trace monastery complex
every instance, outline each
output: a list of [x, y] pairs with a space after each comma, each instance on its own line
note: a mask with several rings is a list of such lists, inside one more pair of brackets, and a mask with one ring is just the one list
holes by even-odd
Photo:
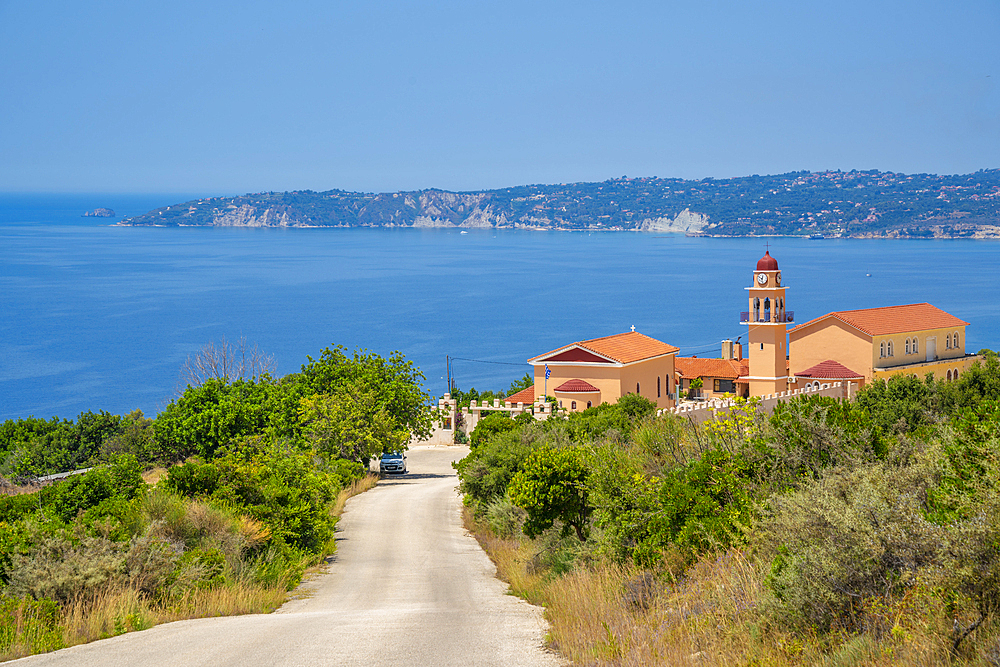
[[747, 310], [741, 313], [740, 322], [748, 327], [744, 343], [723, 340], [721, 358], [677, 357], [678, 348], [634, 331], [569, 344], [528, 360], [534, 370], [535, 386], [507, 398], [506, 403], [530, 405], [545, 396], [555, 397], [560, 409], [578, 412], [633, 392], [652, 400], [660, 409], [674, 407], [685, 401], [700, 401], [727, 396], [771, 396], [805, 388], [841, 383], [845, 397], [851, 385], [856, 389], [876, 379], [904, 374], [922, 377], [929, 373], [943, 380], [957, 379], [978, 356], [965, 353], [965, 321], [927, 303], [833, 312], [795, 326], [793, 311], [786, 309], [786, 291], [777, 261], [767, 251], [754, 268], [747, 291]]
[[698, 421], [711, 416], [708, 407], [721, 408], [733, 397], [761, 397], [760, 408], [769, 411], [779, 401], [808, 392], [847, 399], [867, 383], [896, 375], [933, 376], [948, 381], [958, 379], [979, 356], [965, 353], [966, 322], [928, 303], [832, 312], [796, 326], [793, 311], [786, 309], [786, 291], [777, 261], [767, 252], [756, 264], [746, 288], [747, 308], [739, 318], [747, 328], [745, 342], [722, 340], [720, 358], [678, 357], [679, 348], [635, 331], [571, 343], [527, 360], [533, 369], [534, 385], [491, 405], [473, 403], [459, 415], [457, 405], [447, 393], [437, 406], [443, 415], [439, 437], [448, 442], [456, 426], [470, 433], [484, 412], [502, 410], [514, 416], [528, 411], [543, 420], [557, 411], [578, 412], [636, 393], [654, 402], [659, 410], [687, 414]]

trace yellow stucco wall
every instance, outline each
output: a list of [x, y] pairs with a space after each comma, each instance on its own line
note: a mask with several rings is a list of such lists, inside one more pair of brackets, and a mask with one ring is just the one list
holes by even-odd
[[[670, 407], [675, 403], [667, 397], [674, 388], [674, 354], [624, 366], [549, 363], [551, 374], [547, 382], [547, 394], [563, 401], [563, 407], [570, 410], [571, 400], [577, 400], [578, 412], [586, 408], [586, 400], [592, 401], [594, 406], [607, 402], [616, 402], [622, 395], [635, 392], [637, 381], [640, 388], [640, 394], [656, 403], [658, 408]], [[600, 391], [599, 396], [592, 393], [582, 394], [556, 393], [554, 389], [570, 379], [579, 379], [588, 382]], [[546, 386], [544, 363], [534, 366], [536, 398], [540, 398]], [[661, 378], [661, 393], [657, 398], [657, 377]]]
[[870, 337], [854, 328], [834, 318], [829, 318], [804, 328], [797, 328], [789, 332], [789, 353], [790, 375], [794, 375], [826, 360], [834, 360], [869, 379], [872, 377], [873, 360]]
[[922, 380], [929, 373], [933, 373], [936, 379], [946, 379], [949, 369], [953, 373], [958, 372], [959, 377], [980, 357], [970, 356], [968, 357], [941, 359], [931, 362], [892, 367], [884, 369], [876, 369], [874, 374], [876, 379], [885, 379], [898, 375], [914, 375]]
[[[834, 318], [828, 318], [803, 329], [790, 331], [790, 372], [794, 375], [823, 361], [832, 359], [865, 376], [866, 381], [902, 374], [916, 374], [921, 377], [930, 371], [937, 377], [944, 379], [949, 369], [962, 371], [970, 365], [973, 357], [965, 358], [965, 327], [923, 330], [871, 337]], [[929, 337], [934, 339], [937, 359], [930, 362], [926, 361]], [[959, 333], [958, 347], [946, 348], [946, 336]], [[917, 353], [906, 354], [906, 340], [918, 340]], [[881, 356], [882, 343], [893, 343], [893, 356]]]
[[[629, 393], [634, 393], [638, 382], [641, 395], [656, 403], [658, 408], [670, 407], [675, 403], [668, 399], [669, 392], [674, 391], [674, 355], [634, 363], [621, 368], [621, 383], [620, 396]], [[659, 398], [657, 394], [657, 377], [661, 383], [661, 389]]]
[[[935, 348], [937, 359], [957, 359], [965, 356], [965, 332], [963, 327], [953, 328], [924, 330], [906, 333], [878, 336], [874, 337], [872, 351], [872, 365], [876, 368], [882, 368], [914, 363], [925, 362], [928, 348], [928, 339], [934, 339], [936, 343]], [[893, 357], [880, 357], [881, 343], [893, 342]], [[959, 347], [946, 349], [946, 336], [959, 333]], [[917, 353], [906, 354], [906, 340], [915, 338], [918, 342]]]

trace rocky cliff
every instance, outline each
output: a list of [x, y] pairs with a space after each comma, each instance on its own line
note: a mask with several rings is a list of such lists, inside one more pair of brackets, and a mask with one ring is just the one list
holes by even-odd
[[696, 181], [657, 178], [613, 179], [605, 182], [521, 186], [497, 190], [457, 193], [434, 189], [410, 192], [366, 193], [339, 191], [262, 192], [236, 197], [203, 199], [165, 207], [119, 222], [123, 225], [193, 225], [267, 227], [326, 227], [501, 228], [661, 232], [725, 236], [787, 235], [870, 238], [978, 238], [994, 236], [1000, 225], [1000, 169], [959, 176], [909, 175], [875, 171], [797, 172], [779, 175]]

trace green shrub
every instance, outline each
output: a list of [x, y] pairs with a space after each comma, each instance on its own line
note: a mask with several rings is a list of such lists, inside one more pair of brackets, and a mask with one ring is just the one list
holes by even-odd
[[515, 474], [508, 489], [508, 494], [512, 502], [526, 511], [527, 515], [522, 531], [530, 537], [536, 537], [559, 521], [563, 524], [563, 533], [567, 535], [571, 527], [579, 540], [584, 542], [588, 528], [589, 517], [592, 509], [588, 503], [586, 485], [588, 470], [586, 461], [581, 451], [575, 448], [565, 448], [557, 449], [548, 446], [533, 450], [524, 462], [522, 469]]
[[523, 525], [525, 518], [525, 511], [512, 503], [508, 497], [503, 496], [497, 498], [486, 505], [484, 514], [488, 525], [495, 534], [504, 538], [509, 538], [519, 531]]
[[470, 448], [475, 449], [485, 444], [501, 433], [512, 431], [518, 428], [517, 422], [510, 418], [506, 412], [491, 412], [480, 419], [475, 428], [471, 433], [469, 437]]
[[367, 470], [362, 463], [345, 459], [339, 458], [331, 461], [328, 466], [329, 471], [339, 488], [343, 489], [348, 487], [356, 481], [365, 477]]
[[467, 503], [479, 509], [484, 508], [490, 502], [505, 495], [511, 479], [521, 468], [528, 455], [535, 447], [540, 430], [534, 428], [503, 432], [476, 449], [471, 450], [469, 455], [453, 464], [458, 473], [460, 481], [460, 492], [465, 494]]
[[934, 481], [932, 469], [922, 466], [895, 467], [881, 462], [858, 468], [834, 470], [797, 492], [774, 498], [771, 514], [763, 525], [763, 538], [768, 552], [774, 554], [769, 584], [774, 594], [773, 608], [782, 623], [828, 630], [836, 626], [855, 628], [862, 617], [866, 600], [889, 601], [915, 583], [920, 570], [940, 563], [939, 545], [947, 544], [947, 530], [924, 519], [925, 499]]
[[649, 445], [626, 448], [615, 441], [591, 448], [589, 465], [590, 473], [587, 479], [588, 502], [593, 506], [594, 523], [600, 528], [601, 551], [617, 560], [635, 560], [641, 565], [650, 565], [658, 559], [658, 547], [650, 545], [651, 522], [660, 510], [658, 495], [659, 479], [646, 471], [648, 460], [643, 454]]
[[150, 532], [133, 540], [125, 556], [124, 562], [130, 587], [149, 595], [159, 594], [173, 578], [183, 549], [183, 544], [169, 541]]
[[[332, 538], [335, 521], [328, 508], [340, 487], [340, 477], [316, 467], [311, 455], [292, 448], [285, 444], [256, 439], [244, 441], [240, 447], [230, 449], [210, 463], [191, 463], [178, 467], [186, 470], [164, 480], [165, 487], [182, 494], [208, 498], [227, 507], [235, 514], [245, 514], [261, 521], [271, 529], [272, 534], [305, 553], [318, 555], [324, 552]], [[197, 480], [215, 480], [212, 484], [202, 484]], [[348, 466], [342, 469], [349, 472], [357, 468]]]
[[699, 553], [709, 550], [721, 550], [745, 542], [757, 506], [749, 490], [748, 471], [740, 458], [728, 452], [710, 449], [697, 459], [664, 475], [658, 487], [659, 506], [649, 528], [650, 536], [643, 546], [643, 553], [647, 554], [673, 543], [693, 553]]
[[12, 559], [8, 588], [8, 592], [15, 596], [29, 595], [36, 599], [48, 598], [63, 603], [78, 598], [88, 598], [107, 587], [120, 583], [124, 574], [124, 555], [120, 544], [98, 537], [85, 537], [76, 542], [59, 536], [51, 535], [45, 537], [25, 555], [15, 554]]
[[218, 467], [209, 463], [203, 463], [199, 461], [188, 461], [181, 465], [171, 467], [167, 472], [167, 476], [163, 483], [168, 488], [172, 489], [181, 495], [188, 498], [201, 497], [210, 497], [218, 487], [221, 476], [221, 472]]

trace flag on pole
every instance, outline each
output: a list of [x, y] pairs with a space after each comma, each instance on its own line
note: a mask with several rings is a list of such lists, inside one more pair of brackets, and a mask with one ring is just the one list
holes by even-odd
[[550, 377], [551, 373], [550, 369], [549, 368], [546, 363], [545, 368], [545, 379], [547, 379]]

